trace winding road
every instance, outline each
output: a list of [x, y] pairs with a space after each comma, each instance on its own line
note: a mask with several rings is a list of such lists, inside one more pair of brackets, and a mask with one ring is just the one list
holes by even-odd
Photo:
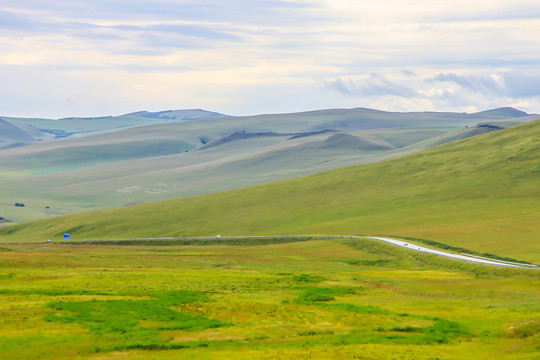
[[462, 254], [456, 254], [432, 249], [428, 248], [402, 241], [388, 238], [376, 237], [359, 237], [362, 238], [366, 238], [378, 240], [382, 241], [407, 248], [411, 250], [423, 252], [446, 257], [457, 259], [470, 262], [492, 265], [508, 267], [529, 268], [537, 268], [537, 265], [524, 264], [499, 260], [490, 259], [472, 255]]
[[405, 241], [382, 237], [359, 236], [347, 235], [325, 235], [319, 234], [317, 235], [298, 235], [254, 236], [224, 236], [222, 237], [218, 235], [214, 237], [178, 237], [156, 238], [140, 238], [118, 239], [104, 239], [84, 240], [80, 242], [91, 241], [117, 241], [140, 240], [187, 240], [192, 239], [196, 240], [215, 239], [246, 239], [269, 238], [311, 238], [315, 237], [328, 238], [346, 238], [371, 239], [381, 241], [405, 248], [413, 251], [417, 251], [436, 255], [460, 260], [475, 263], [498, 266], [504, 267], [525, 268], [534, 268], [538, 269], [539, 267], [535, 265], [512, 262], [492, 259], [466, 254], [457, 254], [433, 249], [410, 243]]

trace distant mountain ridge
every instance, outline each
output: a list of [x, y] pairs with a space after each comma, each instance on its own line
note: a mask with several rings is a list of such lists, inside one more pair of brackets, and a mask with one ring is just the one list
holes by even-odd
[[221, 117], [226, 117], [229, 115], [222, 114], [215, 112], [199, 109], [185, 109], [183, 110], [168, 110], [155, 112], [143, 111], [139, 111], [116, 116], [88, 117], [70, 117], [57, 119], [61, 121], [68, 120], [98, 120], [114, 118], [124, 118], [133, 116], [137, 116], [154, 119], [179, 120], [190, 120]]
[[[184, 109], [182, 110], [169, 110], [153, 112], [141, 111], [115, 116], [87, 117], [69, 117], [57, 119], [0, 117], [0, 146], [16, 143], [28, 143], [63, 138], [85, 136], [116, 131], [133, 127], [183, 121], [207, 119], [227, 118], [232, 116], [201, 109]], [[526, 118], [534, 115], [509, 107], [503, 107], [470, 114], [449, 112], [393, 112], [364, 108], [342, 109], [327, 109], [285, 114], [269, 114], [235, 117], [240, 118], [286, 119], [292, 117], [296, 119], [315, 117], [320, 118], [330, 117], [329, 121], [320, 123], [306, 131], [310, 132], [343, 129], [368, 129], [402, 127], [404, 121], [417, 121], [432, 119], [435, 113], [439, 119], [453, 119], [457, 122], [476, 119], [489, 120], [498, 120]], [[307, 129], [300, 129], [292, 132], [303, 132]], [[357, 120], [364, 119], [360, 124]]]
[[220, 113], [208, 111], [200, 109], [189, 109], [187, 110], [170, 110], [155, 112], [142, 111], [125, 115], [137, 115], [148, 118], [157, 119], [182, 120], [191, 120], [211, 118], [216, 118], [227, 117], [229, 116]]
[[186, 110], [171, 110], [155, 112], [142, 111], [116, 116], [88, 117], [68, 117], [55, 120], [55, 119], [22, 118], [0, 117], [0, 146], [15, 143], [25, 143], [71, 137], [78, 137], [116, 131], [133, 127], [181, 121], [226, 117], [229, 116], [220, 113], [198, 109], [188, 109]]
[[523, 117], [531, 115], [532, 114], [527, 114], [527, 113], [517, 109], [510, 107], [503, 107], [495, 109], [494, 109], [478, 112], [472, 115], [483, 116], [488, 116], [502, 118], [514, 118]]

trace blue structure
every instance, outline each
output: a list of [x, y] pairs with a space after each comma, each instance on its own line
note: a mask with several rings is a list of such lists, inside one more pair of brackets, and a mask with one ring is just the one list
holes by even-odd
[[63, 236], [64, 239], [69, 239], [70, 234], [68, 233], [64, 233]]

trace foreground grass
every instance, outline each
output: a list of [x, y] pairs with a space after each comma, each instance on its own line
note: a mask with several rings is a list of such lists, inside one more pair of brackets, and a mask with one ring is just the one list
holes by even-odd
[[8, 359], [157, 359], [304, 358], [427, 359], [476, 359], [481, 358], [536, 359], [540, 353], [540, 272], [531, 270], [503, 269], [462, 263], [413, 252], [368, 240], [322, 240], [243, 246], [208, 245], [204, 246], [78, 245], [3, 245], [0, 257], [0, 357]]
[[482, 253], [486, 252], [534, 262], [540, 261], [540, 181], [540, 120], [531, 123], [449, 144], [402, 158], [369, 165], [345, 168], [321, 173], [306, 177], [216, 194], [30, 222], [0, 229], [0, 242], [43, 241], [47, 239], [60, 239], [64, 232], [70, 232], [74, 240], [100, 238], [236, 235], [336, 234], [383, 234], [421, 238], [470, 249]]

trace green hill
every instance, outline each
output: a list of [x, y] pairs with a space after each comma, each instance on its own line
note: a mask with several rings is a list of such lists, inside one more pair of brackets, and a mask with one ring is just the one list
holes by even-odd
[[[44, 217], [125, 206], [211, 193], [307, 175], [326, 170], [390, 159], [448, 142], [530, 121], [534, 118], [516, 109], [502, 108], [474, 114], [429, 112], [425, 113], [392, 113], [367, 109], [338, 109], [313, 111], [300, 113], [231, 117], [200, 110], [167, 111], [154, 113], [141, 112], [115, 117], [93, 118], [69, 118], [57, 120], [27, 119], [28, 124], [20, 123], [21, 128], [40, 129], [68, 137], [51, 141], [37, 141], [31, 144], [13, 143], [0, 148], [0, 216], [14, 223]], [[14, 203], [25, 203], [25, 208], [14, 207]], [[95, 135], [79, 137], [74, 135]]]
[[504, 130], [481, 135], [444, 145], [397, 159], [366, 165], [337, 169], [299, 178], [214, 194], [34, 221], [0, 229], [0, 241], [43, 241], [48, 238], [58, 240], [64, 232], [70, 232], [73, 239], [225, 235], [320, 234], [373, 234], [415, 237], [434, 240], [483, 252], [491, 252], [531, 261], [540, 261], [540, 120]]

